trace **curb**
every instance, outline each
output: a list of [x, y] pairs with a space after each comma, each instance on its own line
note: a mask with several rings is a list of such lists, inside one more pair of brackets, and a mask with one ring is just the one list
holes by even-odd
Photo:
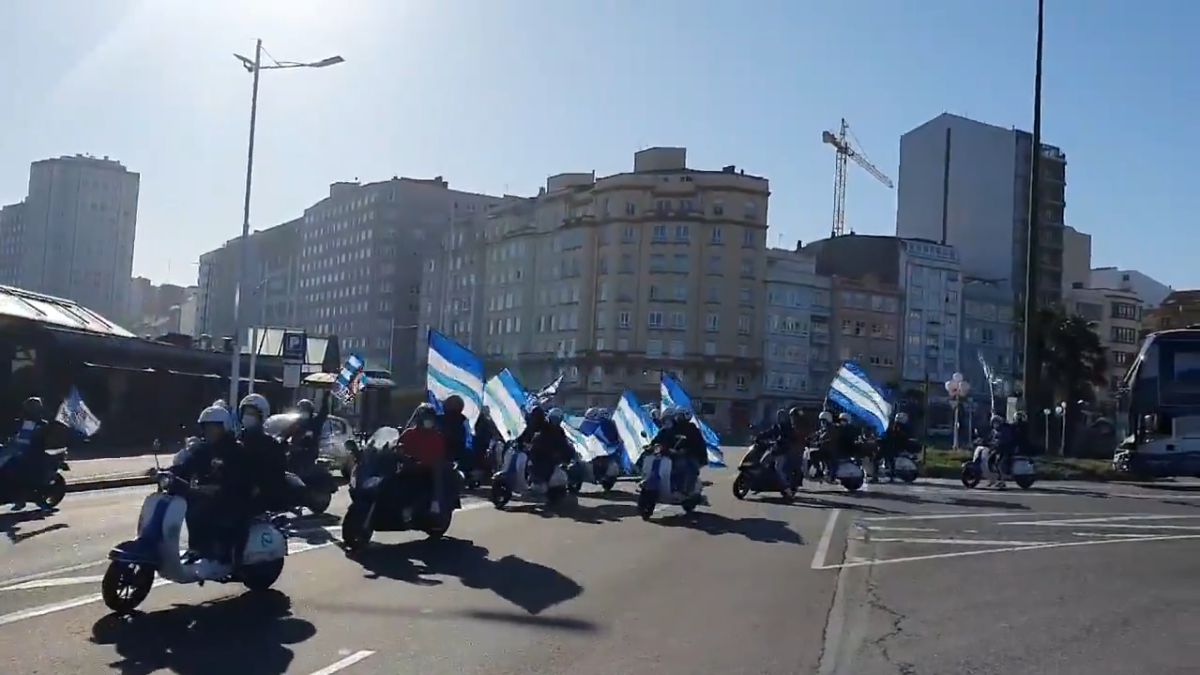
[[154, 484], [154, 477], [146, 475], [127, 475], [115, 477], [98, 477], [67, 483], [66, 492], [71, 493], [109, 489]]

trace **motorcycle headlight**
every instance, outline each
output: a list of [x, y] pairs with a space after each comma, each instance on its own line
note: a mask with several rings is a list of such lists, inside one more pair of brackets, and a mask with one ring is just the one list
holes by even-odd
[[167, 491], [170, 487], [173, 481], [171, 474], [162, 473], [157, 476], [157, 482], [158, 488], [162, 491]]

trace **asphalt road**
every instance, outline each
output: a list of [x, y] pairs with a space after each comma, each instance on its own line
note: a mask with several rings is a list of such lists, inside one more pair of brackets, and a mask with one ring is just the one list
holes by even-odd
[[[69, 495], [58, 514], [0, 514], [0, 653], [7, 673], [349, 673], [577, 674], [706, 673], [1152, 673], [1195, 672], [1200, 589], [1193, 576], [1200, 550], [1200, 491], [1056, 484], [1028, 492], [968, 491], [943, 482], [877, 486], [855, 496], [830, 486], [813, 486], [792, 506], [762, 495], [739, 502], [729, 493], [733, 470], [708, 471], [710, 506], [690, 517], [669, 506], [644, 523], [635, 513], [632, 482], [607, 495], [586, 493], [556, 514], [517, 505], [503, 512], [475, 499], [457, 515], [447, 540], [432, 543], [410, 535], [380, 535], [362, 559], [349, 560], [336, 545], [336, 518], [298, 520], [286, 569], [275, 591], [254, 595], [234, 586], [157, 586], [136, 617], [110, 617], [97, 596], [107, 548], [131, 535], [145, 487]], [[347, 501], [343, 491], [332, 510], [340, 515]]]

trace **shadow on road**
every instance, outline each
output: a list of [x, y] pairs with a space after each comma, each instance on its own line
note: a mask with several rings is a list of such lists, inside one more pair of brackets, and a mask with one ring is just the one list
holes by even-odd
[[289, 539], [297, 539], [312, 545], [319, 545], [333, 542], [337, 539], [325, 528], [331, 526], [340, 524], [341, 519], [333, 514], [326, 513], [318, 515], [315, 514], [297, 517], [288, 520], [285, 529], [285, 533]]
[[969, 508], [996, 509], [1027, 511], [1031, 510], [1029, 506], [1018, 502], [1014, 502], [999, 500], [981, 499], [962, 497], [953, 497], [944, 502], [950, 505]]
[[194, 606], [177, 605], [169, 609], [125, 617], [109, 615], [94, 623], [91, 640], [95, 644], [113, 646], [122, 659], [109, 664], [110, 668], [125, 674], [141, 675], [164, 670], [183, 675], [207, 675], [224, 671], [250, 675], [278, 675], [287, 673], [295, 654], [284, 645], [302, 643], [317, 633], [315, 625], [291, 615], [291, 603], [287, 596], [277, 591], [266, 591], [261, 593], [247, 593]]
[[765, 518], [755, 517], [732, 519], [716, 513], [699, 511], [694, 513], [667, 516], [654, 522], [669, 527], [679, 527], [701, 531], [711, 535], [738, 534], [758, 543], [781, 543], [802, 545], [804, 542], [802, 537], [784, 522]]
[[12, 513], [0, 514], [0, 529], [11, 543], [16, 544], [42, 534], [68, 528], [70, 524], [64, 523], [57, 523], [36, 529], [29, 530], [22, 527], [31, 523], [42, 521], [59, 511], [56, 509], [46, 510], [35, 509]]
[[584, 589], [576, 581], [552, 568], [510, 554], [497, 560], [490, 559], [488, 549], [465, 540], [449, 538], [437, 541], [424, 541], [390, 546], [374, 545], [357, 557], [370, 578], [388, 578], [421, 585], [441, 585], [441, 581], [429, 577], [440, 576], [456, 576], [465, 587], [490, 591], [533, 615], [580, 595]]
[[392, 605], [379, 605], [367, 606], [356, 604], [318, 602], [309, 602], [307, 606], [319, 611], [338, 614], [348, 614], [356, 616], [376, 616], [394, 619], [404, 617], [425, 620], [447, 620], [452, 621], [469, 620], [499, 623], [542, 629], [578, 632], [597, 632], [601, 629], [599, 625], [589, 620], [562, 616], [537, 616], [519, 612], [476, 609], [457, 610], [441, 610], [424, 607], [419, 609]]
[[[884, 508], [864, 503], [860, 501], [840, 501], [814, 496], [810, 493], [797, 493], [795, 500], [789, 504], [779, 497], [770, 497], [763, 499], [764, 502], [795, 506], [799, 506], [826, 509], [842, 509], [858, 511], [870, 514], [883, 515], [904, 513], [901, 511]], [[851, 494], [845, 493], [845, 498], [852, 498]]]

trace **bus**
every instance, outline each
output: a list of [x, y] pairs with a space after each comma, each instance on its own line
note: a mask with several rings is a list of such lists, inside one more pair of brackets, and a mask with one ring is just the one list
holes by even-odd
[[1142, 477], [1200, 476], [1200, 325], [1154, 332], [1146, 337], [1136, 358], [1118, 388], [1118, 438], [1123, 439], [1114, 456], [1114, 464], [1117, 469]]

